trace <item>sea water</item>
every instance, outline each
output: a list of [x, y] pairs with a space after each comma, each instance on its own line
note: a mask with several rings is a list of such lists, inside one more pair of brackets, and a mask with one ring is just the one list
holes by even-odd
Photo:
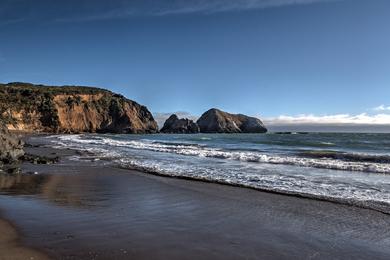
[[93, 152], [97, 157], [125, 167], [138, 169], [156, 174], [189, 178], [235, 185], [286, 194], [332, 201], [360, 206], [390, 213], [390, 134], [332, 133], [301, 133], [282, 134], [271, 133], [267, 134], [212, 134], [170, 135], [166, 134], [142, 135], [86, 134], [48, 136], [51, 145], [60, 148], [69, 148]]

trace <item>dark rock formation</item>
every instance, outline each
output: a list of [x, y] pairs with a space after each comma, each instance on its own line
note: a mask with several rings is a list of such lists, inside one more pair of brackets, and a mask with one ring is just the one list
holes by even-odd
[[7, 84], [0, 84], [0, 114], [4, 119], [8, 129], [32, 132], [37, 132], [41, 131], [46, 132], [67, 133], [90, 132], [131, 133], [154, 133], [158, 132], [158, 127], [152, 115], [146, 107], [124, 97], [106, 90], [97, 88], [69, 86], [57, 87], [34, 85], [26, 83], [11, 83]]
[[187, 133], [199, 133], [199, 127], [196, 123], [191, 120], [187, 119], [179, 119], [176, 114], [173, 114], [166, 120], [163, 127], [160, 131], [163, 133], [178, 133], [182, 134]]
[[200, 128], [200, 132], [205, 133], [263, 133], [268, 132], [262, 121], [256, 118], [240, 114], [232, 114], [213, 108], [204, 113], [198, 120], [197, 123]]
[[16, 161], [22, 156], [24, 155], [23, 146], [23, 142], [10, 133], [9, 132], [4, 123], [0, 121], [0, 160], [1, 164], [5, 163], [6, 164], [12, 163]]

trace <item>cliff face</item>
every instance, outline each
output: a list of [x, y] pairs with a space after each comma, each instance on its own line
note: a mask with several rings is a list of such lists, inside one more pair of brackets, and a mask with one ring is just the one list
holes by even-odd
[[179, 119], [177, 115], [173, 114], [166, 120], [162, 129], [161, 128], [161, 132], [166, 133], [177, 133], [181, 134], [190, 133], [199, 133], [199, 126], [191, 120], [187, 119]]
[[207, 111], [198, 119], [197, 124], [199, 125], [201, 133], [263, 133], [268, 132], [262, 121], [257, 118], [244, 115], [240, 114], [231, 114], [214, 108]]
[[68, 133], [91, 132], [130, 133], [154, 133], [158, 131], [158, 127], [152, 115], [145, 106], [143, 106], [122, 96], [106, 90], [96, 88], [67, 86], [61, 87], [53, 87], [20, 83], [11, 83], [9, 84], [0, 84], [0, 113], [9, 129], [32, 132], [44, 131], [45, 132]]

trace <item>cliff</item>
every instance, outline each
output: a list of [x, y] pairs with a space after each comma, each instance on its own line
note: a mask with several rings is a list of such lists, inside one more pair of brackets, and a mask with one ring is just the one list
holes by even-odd
[[214, 108], [205, 112], [197, 121], [200, 128], [200, 132], [205, 133], [264, 133], [268, 131], [260, 119], [240, 114], [231, 114]]
[[8, 129], [32, 132], [74, 133], [87, 132], [134, 133], [157, 133], [158, 127], [152, 115], [145, 106], [139, 104], [122, 96], [103, 89], [89, 87], [67, 86], [58, 87], [28, 84], [29, 83], [11, 83], [7, 84], [0, 84], [0, 115], [3, 119]]
[[190, 120], [186, 118], [179, 119], [177, 115], [173, 114], [166, 120], [163, 127], [160, 131], [163, 133], [176, 133], [180, 134], [191, 133], [199, 133], [199, 126], [191, 120]]

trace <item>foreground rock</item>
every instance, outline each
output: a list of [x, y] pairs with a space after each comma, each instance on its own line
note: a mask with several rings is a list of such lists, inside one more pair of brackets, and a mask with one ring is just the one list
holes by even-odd
[[10, 164], [15, 162], [19, 160], [18, 159], [24, 155], [23, 146], [23, 142], [10, 133], [9, 132], [4, 123], [0, 121], [0, 162], [1, 166], [4, 164]]
[[213, 108], [204, 113], [198, 120], [197, 123], [202, 133], [263, 133], [268, 132], [262, 121], [257, 118], [244, 115], [240, 114], [232, 114]]
[[53, 87], [23, 83], [11, 83], [7, 84], [0, 84], [0, 113], [9, 129], [33, 132], [41, 132], [69, 133], [90, 132], [129, 133], [156, 133], [158, 130], [158, 126], [152, 115], [145, 106], [139, 104], [122, 96], [103, 89], [87, 87], [63, 86], [65, 87]]
[[166, 120], [163, 127], [160, 131], [163, 133], [176, 133], [183, 134], [188, 133], [186, 134], [195, 133], [199, 133], [199, 127], [196, 123], [191, 120], [187, 119], [179, 119], [177, 115], [173, 114]]

